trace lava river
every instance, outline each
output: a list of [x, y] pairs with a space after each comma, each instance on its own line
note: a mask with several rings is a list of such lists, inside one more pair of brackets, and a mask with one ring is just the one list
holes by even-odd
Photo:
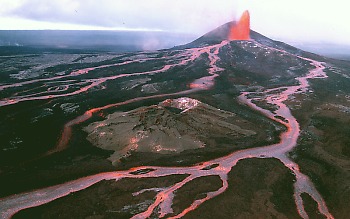
[[[297, 140], [300, 133], [299, 123], [284, 103], [291, 95], [305, 91], [309, 85], [306, 79], [313, 78], [324, 78], [328, 76], [323, 72], [324, 67], [322, 63], [299, 56], [297, 57], [311, 63], [315, 67], [305, 76], [297, 78], [299, 85], [268, 89], [261, 93], [243, 92], [239, 97], [239, 101], [245, 104], [269, 118], [286, 126], [287, 130], [281, 134], [279, 143], [262, 147], [240, 150], [223, 157], [192, 166], [182, 167], [141, 166], [127, 170], [102, 173], [82, 178], [62, 184], [25, 193], [9, 196], [0, 200], [1, 218], [9, 218], [17, 212], [24, 209], [42, 205], [64, 196], [87, 188], [103, 180], [119, 180], [125, 178], [140, 178], [159, 177], [173, 175], [188, 175], [185, 179], [166, 188], [155, 188], [147, 189], [158, 192], [152, 204], [145, 211], [133, 216], [133, 218], [146, 218], [156, 211], [159, 217], [164, 217], [173, 212], [172, 203], [176, 191], [187, 183], [199, 177], [212, 176], [219, 176], [223, 185], [216, 191], [207, 193], [205, 198], [196, 200], [180, 213], [172, 218], [180, 218], [196, 208], [204, 202], [221, 194], [228, 188], [228, 174], [239, 160], [250, 158], [275, 158], [279, 160], [294, 173], [296, 180], [294, 184], [294, 197], [298, 212], [302, 218], [308, 218], [301, 196], [302, 193], [307, 193], [317, 202], [319, 212], [328, 218], [333, 218], [320, 194], [307, 176], [300, 172], [298, 165], [286, 155], [297, 145]], [[178, 65], [183, 65], [196, 59], [202, 54], [207, 53], [210, 61], [210, 65], [208, 71], [210, 75], [196, 80], [190, 85], [188, 90], [170, 94], [162, 94], [132, 99], [126, 101], [88, 110], [87, 112], [66, 124], [59, 144], [49, 153], [53, 153], [64, 149], [72, 134], [71, 127], [89, 119], [93, 113], [109, 108], [114, 107], [145, 99], [175, 95], [182, 95], [209, 88], [214, 85], [214, 80], [223, 69], [215, 65], [219, 59], [218, 53], [220, 48], [230, 43], [224, 40], [221, 44], [200, 48], [189, 49], [184, 52], [187, 58], [181, 60], [178, 64], [168, 65], [159, 70], [151, 72], [133, 73], [137, 74], [149, 74], [160, 73]], [[15, 104], [16, 102], [33, 100], [43, 98], [56, 98], [44, 95], [37, 97], [18, 97], [0, 102], [1, 105]], [[272, 112], [262, 108], [253, 103], [253, 100], [264, 100], [278, 107], [278, 109]], [[101, 84], [107, 80], [114, 80], [118, 77], [128, 77], [133, 75], [126, 74], [107, 78], [96, 79], [83, 89], [85, 90], [97, 84]], [[87, 74], [91, 69], [86, 69], [63, 77], [74, 77], [74, 74]], [[62, 95], [73, 95], [82, 90]], [[137, 195], [143, 192], [142, 190], [132, 195]]]

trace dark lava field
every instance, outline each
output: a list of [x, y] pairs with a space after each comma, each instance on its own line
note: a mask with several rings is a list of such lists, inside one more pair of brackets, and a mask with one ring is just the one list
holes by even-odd
[[29, 47], [0, 53], [0, 212], [1, 218], [119, 218], [335, 218], [347, 218], [349, 214], [350, 190], [350, 62], [332, 59], [306, 52], [281, 42], [272, 40], [251, 30], [249, 40], [227, 40], [227, 34], [233, 23], [228, 23], [190, 43], [164, 50], [120, 53], [88, 50], [39, 50]]

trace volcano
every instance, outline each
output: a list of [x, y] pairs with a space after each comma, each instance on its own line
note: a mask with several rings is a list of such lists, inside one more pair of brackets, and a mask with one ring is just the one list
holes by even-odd
[[227, 23], [187, 44], [164, 50], [121, 54], [85, 52], [15, 55], [0, 64], [3, 70], [0, 99], [1, 131], [0, 178], [3, 188], [0, 192], [0, 210], [2, 218], [84, 218], [120, 217], [125, 218], [231, 218], [307, 218], [312, 217], [347, 218], [350, 201], [349, 149], [350, 135], [348, 127], [350, 120], [350, 63], [313, 54], [268, 38], [250, 29], [248, 11], [239, 21]]

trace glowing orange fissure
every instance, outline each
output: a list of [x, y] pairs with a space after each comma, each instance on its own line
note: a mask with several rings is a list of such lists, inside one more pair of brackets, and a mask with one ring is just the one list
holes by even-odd
[[250, 15], [248, 11], [246, 10], [242, 15], [239, 21], [231, 25], [231, 26], [228, 38], [230, 40], [249, 40], [250, 38]]

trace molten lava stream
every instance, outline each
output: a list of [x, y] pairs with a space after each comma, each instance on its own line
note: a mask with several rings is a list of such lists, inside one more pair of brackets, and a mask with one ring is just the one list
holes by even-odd
[[[65, 90], [60, 90], [60, 92], [65, 91], [71, 86], [75, 86], [82, 83], [89, 84], [69, 93], [52, 94], [50, 90], [47, 92], [35, 93], [30, 95], [22, 96], [16, 96], [0, 100], [0, 107], [14, 104], [25, 101], [42, 100], [71, 96], [77, 95], [87, 91], [104, 83], [109, 80], [113, 80], [125, 77], [128, 77], [144, 75], [151, 75], [160, 73], [165, 72], [174, 67], [179, 66], [185, 65], [193, 61], [199, 57], [204, 53], [211, 55], [210, 61], [210, 68], [215, 68], [208, 73], [213, 74], [213, 72], [221, 70], [213, 64], [218, 58], [214, 61], [210, 51], [210, 49], [216, 48], [225, 45], [220, 43], [220, 45], [208, 46], [209, 47], [189, 49], [185, 53], [181, 53], [171, 57], [165, 57], [174, 60], [180, 59], [181, 60], [178, 64], [166, 65], [162, 68], [158, 70], [117, 75], [113, 76], [89, 79], [73, 84], [68, 84]], [[105, 65], [78, 70], [74, 71], [67, 75], [57, 76], [49, 78], [38, 79], [21, 82], [7, 85], [0, 85], [0, 90], [7, 89], [13, 87], [17, 87], [29, 84], [40, 82], [49, 82], [63, 79], [69, 77], [73, 77], [88, 73], [93, 70], [111, 67], [121, 66], [136, 62], [142, 63], [150, 60], [161, 59], [163, 58], [145, 58], [129, 61], [125, 61], [121, 63]], [[190, 55], [186, 59], [182, 59], [182, 55]], [[215, 53], [214, 56], [218, 56]]]
[[[2, 218], [8, 218], [20, 210], [41, 205], [67, 195], [73, 192], [79, 191], [89, 187], [103, 180], [118, 180], [124, 178], [138, 178], [159, 177], [173, 175], [188, 175], [185, 179], [167, 188], [160, 189], [156, 188], [149, 188], [152, 190], [158, 192], [153, 203], [149, 206], [147, 210], [134, 216], [134, 218], [143, 218], [148, 217], [158, 209], [159, 216], [165, 216], [171, 212], [172, 201], [176, 191], [187, 183], [199, 177], [212, 176], [219, 176], [222, 181], [222, 187], [216, 191], [207, 193], [206, 197], [195, 201], [187, 208], [172, 218], [178, 218], [185, 215], [199, 206], [204, 202], [220, 194], [226, 190], [228, 186], [227, 175], [239, 160], [250, 158], [262, 158], [269, 157], [278, 159], [295, 174], [296, 180], [294, 184], [295, 191], [294, 196], [297, 209], [301, 217], [308, 218], [308, 216], [304, 209], [301, 197], [301, 193], [307, 193], [317, 202], [318, 206], [319, 212], [329, 219], [333, 218], [328, 209], [323, 199], [307, 176], [301, 173], [297, 164], [288, 158], [286, 154], [296, 146], [298, 137], [300, 132], [299, 124], [292, 114], [287, 106], [283, 102], [289, 98], [289, 96], [304, 90], [308, 87], [307, 79], [312, 78], [322, 78], [327, 77], [323, 71], [324, 67], [321, 63], [301, 57], [298, 58], [311, 62], [315, 69], [311, 70], [306, 76], [297, 78], [301, 85], [266, 90], [264, 93], [265, 99], [269, 104], [276, 105], [278, 108], [274, 114], [256, 105], [248, 98], [251, 93], [247, 92], [243, 93], [240, 97], [241, 102], [260, 112], [269, 118], [279, 122], [287, 127], [287, 131], [281, 134], [279, 143], [263, 147], [247, 149], [235, 152], [223, 157], [202, 163], [194, 166], [184, 167], [167, 167], [145, 166], [133, 168], [127, 171], [117, 171], [108, 173], [104, 173], [82, 178], [77, 180], [59, 185], [30, 192], [11, 196], [0, 200]], [[85, 114], [70, 122], [65, 126], [69, 127], [91, 117], [92, 113], [107, 108], [140, 100], [144, 98], [162, 97], [166, 94], [155, 95], [155, 96], [131, 99], [122, 103], [113, 104], [98, 108], [92, 109]], [[219, 69], [215, 64], [218, 59], [215, 53], [211, 53], [208, 47], [202, 50], [198, 49], [192, 49], [192, 58], [199, 57], [198, 53], [208, 52], [212, 65], [210, 69], [214, 69], [211, 75], [215, 76], [215, 69]], [[176, 95], [194, 91], [190, 90], [168, 95]], [[216, 53], [221, 46], [216, 46]], [[140, 194], [142, 190], [134, 194]]]
[[[188, 64], [186, 63], [193, 61], [199, 57], [204, 53], [208, 53], [210, 62], [208, 73], [212, 76], [205, 76], [196, 80], [189, 85], [191, 89], [174, 93], [165, 94], [161, 94], [143, 97], [139, 97], [132, 99], [127, 100], [123, 102], [111, 104], [101, 107], [94, 108], [87, 111], [82, 115], [72, 120], [65, 124], [59, 141], [55, 148], [47, 152], [45, 156], [64, 150], [67, 146], [70, 139], [72, 135], [72, 126], [79, 124], [91, 118], [94, 113], [110, 108], [124, 105], [144, 100], [151, 99], [174, 96], [184, 95], [201, 90], [209, 90], [214, 84], [214, 79], [219, 75], [215, 73], [224, 70], [216, 66], [216, 63], [219, 59], [218, 54], [220, 49], [228, 43], [227, 41], [223, 41], [223, 42], [217, 45], [201, 48], [189, 49], [190, 53], [190, 58], [182, 61], [178, 64], [168, 65], [164, 66], [162, 69], [148, 72], [135, 73], [131, 74], [126, 74], [115, 76], [115, 78], [129, 76], [134, 75], [151, 74], [166, 71], [175, 66]], [[214, 48], [214, 52], [210, 51]]]

